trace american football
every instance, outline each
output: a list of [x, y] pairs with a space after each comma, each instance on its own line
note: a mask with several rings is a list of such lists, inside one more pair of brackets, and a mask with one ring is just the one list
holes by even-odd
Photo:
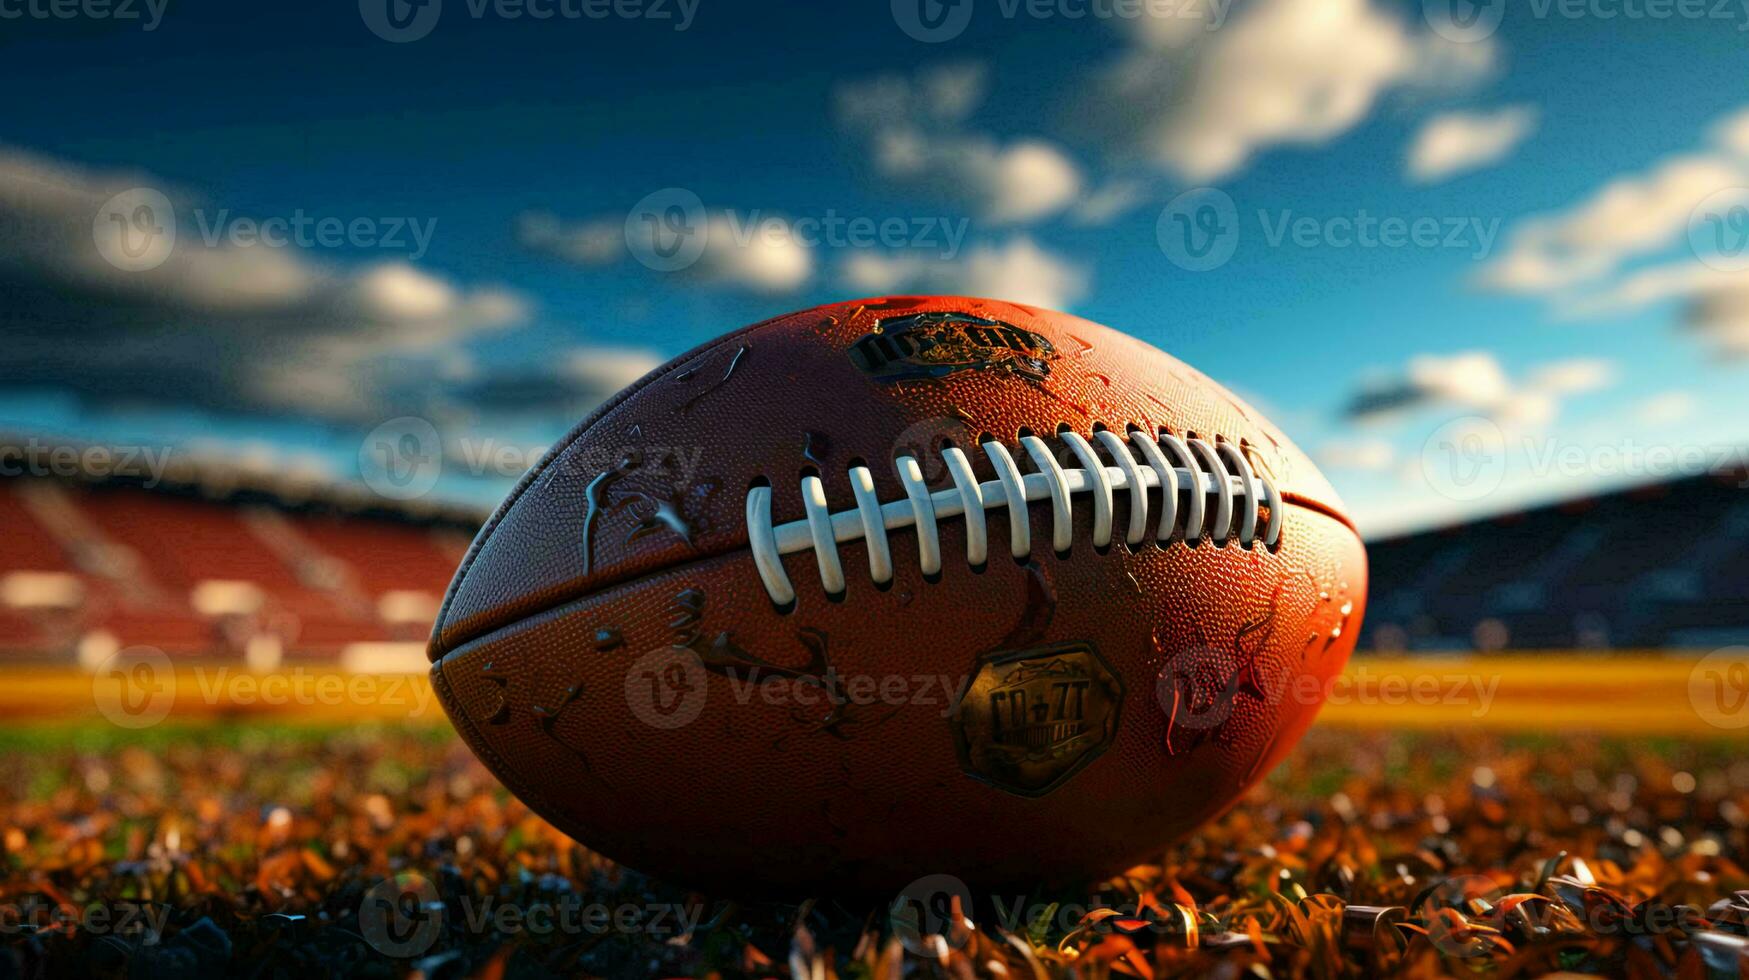
[[1749, 99], [1743, 94], [1749, 0], [202, 0], [0, 0], [0, 388], [0, 980], [580, 980], [1479, 980], [1749, 980]]
[[1306, 456], [1257, 412], [1191, 367], [1111, 328], [1030, 306], [961, 297], [889, 297], [821, 306], [738, 330], [666, 364], [614, 397], [554, 448], [490, 518], [449, 589], [431, 643], [433, 683], [457, 727], [498, 778], [555, 825], [632, 868], [727, 889], [895, 889], [929, 872], [990, 884], [1086, 879], [1123, 869], [1152, 841], [1172, 839], [1222, 811], [1290, 749], [1315, 716], [1320, 689], [1344, 667], [1367, 596], [1366, 555], [1335, 494]]

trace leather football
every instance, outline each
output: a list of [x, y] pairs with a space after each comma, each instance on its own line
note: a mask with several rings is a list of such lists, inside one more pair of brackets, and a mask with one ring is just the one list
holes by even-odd
[[433, 683], [458, 731], [505, 785], [543, 817], [590, 848], [638, 871], [730, 894], [793, 894], [895, 890], [924, 875], [952, 874], [976, 888], [1087, 881], [1159, 856], [1162, 847], [1233, 805], [1302, 735], [1354, 646], [1368, 586], [1364, 550], [1334, 491], [1299, 449], [1247, 404], [1191, 367], [1123, 333], [1073, 316], [1006, 302], [958, 297], [887, 297], [822, 306], [743, 328], [672, 360], [599, 407], [528, 473], [479, 534], [453, 580], [430, 641]]

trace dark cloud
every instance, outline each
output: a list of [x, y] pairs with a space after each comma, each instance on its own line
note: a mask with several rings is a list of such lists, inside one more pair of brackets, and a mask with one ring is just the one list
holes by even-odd
[[[301, 248], [204, 242], [193, 219], [219, 214], [142, 175], [96, 174], [14, 152], [0, 151], [0, 279], [7, 301], [0, 305], [0, 369], [15, 388], [36, 386], [69, 391], [99, 405], [164, 404], [222, 411], [296, 415], [325, 420], [364, 420], [409, 397], [405, 364], [439, 359], [458, 342], [517, 324], [525, 316], [521, 301], [502, 290], [464, 291], [399, 259], [350, 269], [313, 262]], [[115, 252], [119, 225], [138, 220], [140, 228], [175, 229], [175, 245], [135, 266]], [[147, 240], [136, 228], [135, 246]]]
[[456, 400], [482, 412], [506, 416], [536, 415], [574, 420], [664, 362], [659, 356], [644, 350], [611, 348], [576, 348], [548, 363], [498, 370], [461, 381], [452, 390]]

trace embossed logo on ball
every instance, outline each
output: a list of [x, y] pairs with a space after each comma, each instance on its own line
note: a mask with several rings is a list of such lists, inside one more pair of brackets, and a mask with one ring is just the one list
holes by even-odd
[[1116, 736], [1123, 695], [1123, 683], [1088, 642], [1073, 642], [1032, 649], [986, 654], [952, 717], [962, 768], [970, 775], [1019, 796], [1040, 796], [1050, 793], [1101, 754]]
[[957, 312], [929, 312], [878, 320], [874, 329], [850, 347], [850, 358], [860, 369], [878, 380], [890, 382], [941, 378], [967, 371], [1003, 370], [1037, 381], [1049, 375], [1051, 362], [1059, 356], [1053, 344], [1044, 336], [998, 320]]

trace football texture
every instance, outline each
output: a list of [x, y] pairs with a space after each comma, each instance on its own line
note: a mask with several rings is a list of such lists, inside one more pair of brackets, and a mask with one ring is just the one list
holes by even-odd
[[1082, 881], [1123, 871], [1230, 806], [1302, 735], [1353, 647], [1368, 587], [1364, 550], [1335, 493], [1303, 453], [1243, 401], [1177, 359], [1109, 327], [1021, 304], [958, 297], [890, 297], [822, 306], [746, 327], [679, 357], [616, 395], [552, 448], [482, 529], [451, 584], [430, 643], [433, 683], [458, 731], [507, 787], [552, 824], [618, 863], [673, 881], [733, 894], [877, 893], [942, 873], [978, 888]]

